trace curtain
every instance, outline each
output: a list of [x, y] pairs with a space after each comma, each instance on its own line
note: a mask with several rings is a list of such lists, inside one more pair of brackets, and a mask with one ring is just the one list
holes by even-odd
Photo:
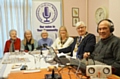
[[12, 29], [18, 30], [17, 31], [17, 37], [21, 39], [21, 41], [24, 37], [24, 31], [28, 29], [31, 30], [32, 30], [31, 21], [31, 14], [32, 0], [0, 0], [0, 59], [3, 55], [3, 53], [5, 42], [9, 39], [10, 39], [9, 35], [9, 31]]

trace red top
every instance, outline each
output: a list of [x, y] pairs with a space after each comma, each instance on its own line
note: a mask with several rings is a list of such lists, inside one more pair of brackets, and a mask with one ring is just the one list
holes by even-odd
[[[20, 50], [21, 40], [18, 38], [17, 38], [14, 43], [14, 46], [15, 50]], [[4, 53], [9, 52], [10, 44], [11, 44], [11, 40], [7, 40], [5, 45], [4, 52]]]

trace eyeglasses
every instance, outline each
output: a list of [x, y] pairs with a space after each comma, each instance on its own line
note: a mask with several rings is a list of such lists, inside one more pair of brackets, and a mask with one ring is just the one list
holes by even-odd
[[85, 26], [81, 26], [76, 29], [81, 29], [85, 28]]

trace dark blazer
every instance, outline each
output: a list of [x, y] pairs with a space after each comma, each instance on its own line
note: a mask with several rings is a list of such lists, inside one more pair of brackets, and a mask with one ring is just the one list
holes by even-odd
[[[77, 54], [80, 60], [81, 59], [83, 58], [83, 54], [86, 52], [88, 52], [92, 53], [95, 47], [96, 41], [95, 35], [91, 34], [92, 33], [87, 33], [85, 37], [84, 37], [82, 41], [78, 47], [78, 49], [77, 53], [79, 54]], [[77, 41], [77, 37], [75, 40]], [[75, 47], [75, 46], [74, 45], [74, 47]]]
[[[95, 47], [96, 41], [95, 35], [94, 35], [90, 33], [85, 33], [88, 35], [84, 37], [84, 38], [78, 47], [78, 54], [80, 59], [84, 58], [83, 57], [84, 52], [88, 52], [92, 53]], [[74, 37], [74, 39], [73, 43], [69, 46], [65, 48], [58, 50], [60, 54], [62, 52], [66, 53], [71, 52], [70, 56], [73, 56], [73, 51], [75, 47], [77, 40], [78, 37]]]

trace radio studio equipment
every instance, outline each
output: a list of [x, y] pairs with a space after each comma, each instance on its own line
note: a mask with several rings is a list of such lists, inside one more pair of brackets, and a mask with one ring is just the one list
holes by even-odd
[[107, 79], [108, 76], [112, 74], [112, 71], [111, 66], [105, 65], [88, 65], [86, 71], [86, 75], [92, 77], [89, 79]]

